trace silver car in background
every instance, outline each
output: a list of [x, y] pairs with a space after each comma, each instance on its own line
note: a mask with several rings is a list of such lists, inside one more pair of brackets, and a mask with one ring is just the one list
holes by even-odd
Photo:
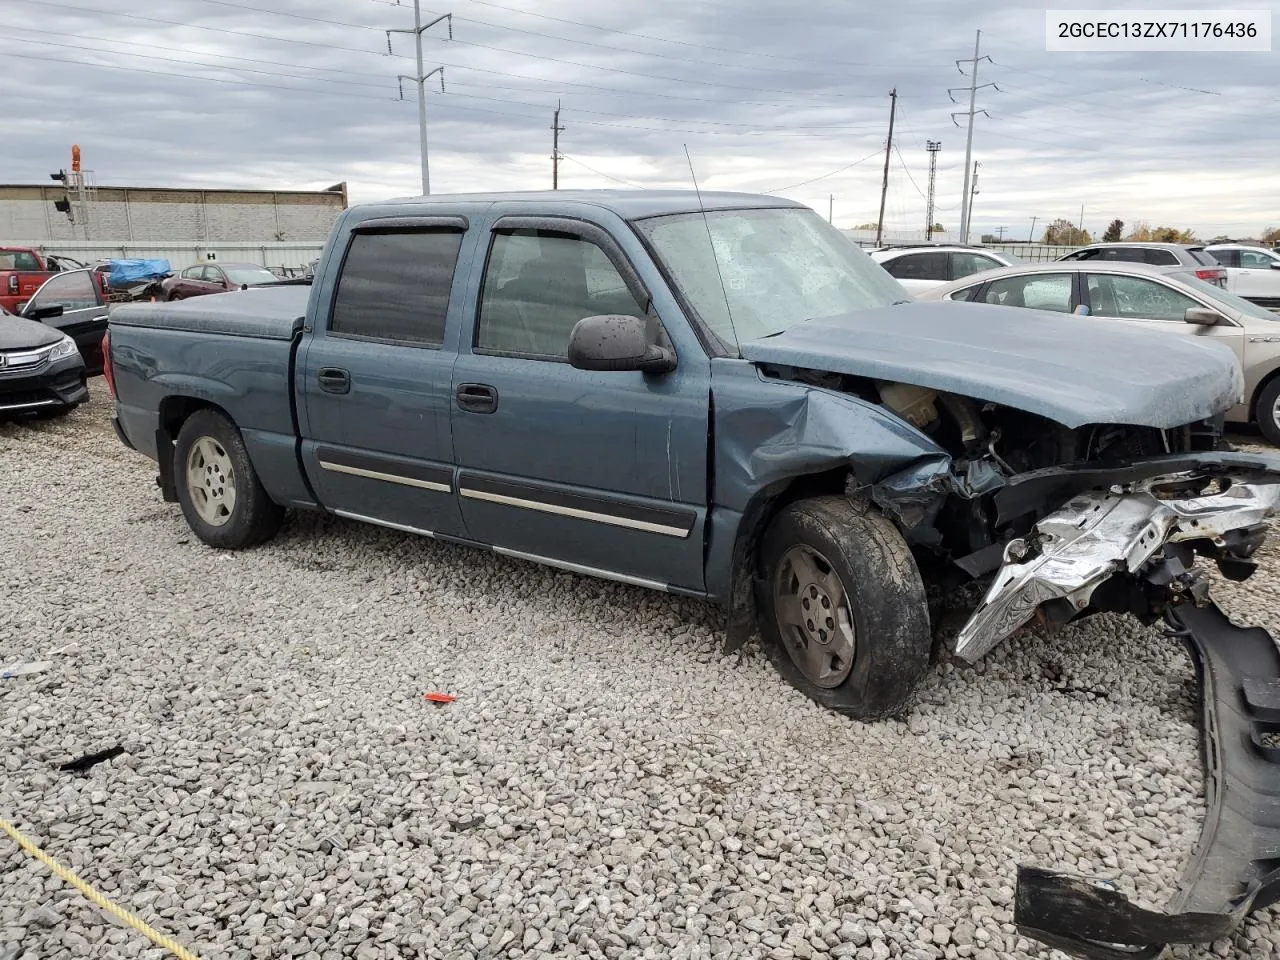
[[[1133, 262], [1091, 260], [1028, 264], [985, 271], [920, 293], [917, 300], [960, 300], [1063, 313], [1079, 313], [1148, 326], [1152, 331], [1211, 338], [1230, 346], [1241, 364], [1245, 382], [1244, 400], [1225, 415], [1228, 422], [1255, 422], [1269, 442], [1280, 446], [1280, 316], [1198, 277], [1195, 270], [1184, 267], [1155, 267]], [[1034, 323], [1034, 314], [1028, 313], [1028, 323]]]

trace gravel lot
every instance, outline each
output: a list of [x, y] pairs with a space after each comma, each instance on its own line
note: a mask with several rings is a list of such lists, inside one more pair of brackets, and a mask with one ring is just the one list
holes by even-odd
[[[209, 958], [575, 957], [646, 958], [792, 957], [1015, 958], [1046, 955], [1011, 926], [1014, 866], [1023, 860], [1115, 877], [1121, 889], [1163, 903], [1192, 847], [1203, 811], [1189, 663], [1177, 645], [1124, 619], [1102, 618], [1051, 637], [1027, 635], [1001, 647], [977, 668], [948, 663], [936, 668], [910, 721], [860, 725], [825, 712], [785, 686], [755, 649], [728, 659], [718, 653], [719, 619], [711, 607], [334, 519], [295, 516], [277, 541], [246, 554], [217, 554], [190, 537], [176, 505], [162, 504], [150, 462], [120, 446], [109, 428], [106, 392], [97, 380], [94, 401], [59, 423], [0, 426], [0, 661], [52, 659], [48, 673], [0, 683], [0, 813], [107, 895]], [[107, 918], [0, 834], [0, 958], [167, 956], [140, 936]], [[1280, 631], [1280, 554], [1270, 547], [1271, 571], [1218, 592], [1230, 612]], [[1280, 924], [1268, 910], [1217, 955], [1280, 957]], [[57, 764], [118, 744], [126, 753], [77, 776]], [[457, 695], [447, 707], [424, 701], [427, 690]]]

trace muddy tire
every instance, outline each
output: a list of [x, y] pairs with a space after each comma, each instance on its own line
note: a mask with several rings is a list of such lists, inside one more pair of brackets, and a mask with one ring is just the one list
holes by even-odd
[[1273, 445], [1280, 446], [1280, 377], [1275, 377], [1259, 392], [1255, 406], [1255, 419], [1260, 430], [1266, 439]]
[[285, 511], [269, 499], [256, 474], [238, 429], [221, 413], [208, 409], [197, 411], [183, 423], [174, 446], [173, 475], [181, 508], [189, 526], [199, 539], [210, 546], [223, 549], [242, 549], [262, 543], [278, 533]]
[[760, 554], [762, 571], [758, 601], [764, 650], [779, 674], [816, 702], [853, 718], [870, 720], [902, 713], [911, 705], [917, 687], [928, 668], [933, 643], [925, 588], [907, 545], [893, 524], [873, 509], [843, 497], [805, 499], [786, 506], [774, 519], [763, 537]]

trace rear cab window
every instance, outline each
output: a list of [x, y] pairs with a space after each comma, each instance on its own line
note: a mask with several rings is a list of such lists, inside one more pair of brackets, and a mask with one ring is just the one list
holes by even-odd
[[450, 294], [464, 231], [454, 227], [394, 228], [374, 228], [362, 230], [358, 226], [351, 238], [340, 272], [327, 332], [331, 336], [407, 344], [438, 349], [443, 344]]
[[36, 257], [30, 251], [16, 250], [0, 250], [0, 269], [34, 272], [39, 272], [43, 269]]

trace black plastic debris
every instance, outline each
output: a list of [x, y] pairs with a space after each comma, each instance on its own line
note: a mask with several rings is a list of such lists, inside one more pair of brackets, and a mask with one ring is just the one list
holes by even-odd
[[60, 765], [58, 769], [65, 772], [84, 773], [88, 771], [97, 764], [108, 761], [125, 753], [124, 748], [118, 745], [102, 751], [87, 754], [79, 758]]

